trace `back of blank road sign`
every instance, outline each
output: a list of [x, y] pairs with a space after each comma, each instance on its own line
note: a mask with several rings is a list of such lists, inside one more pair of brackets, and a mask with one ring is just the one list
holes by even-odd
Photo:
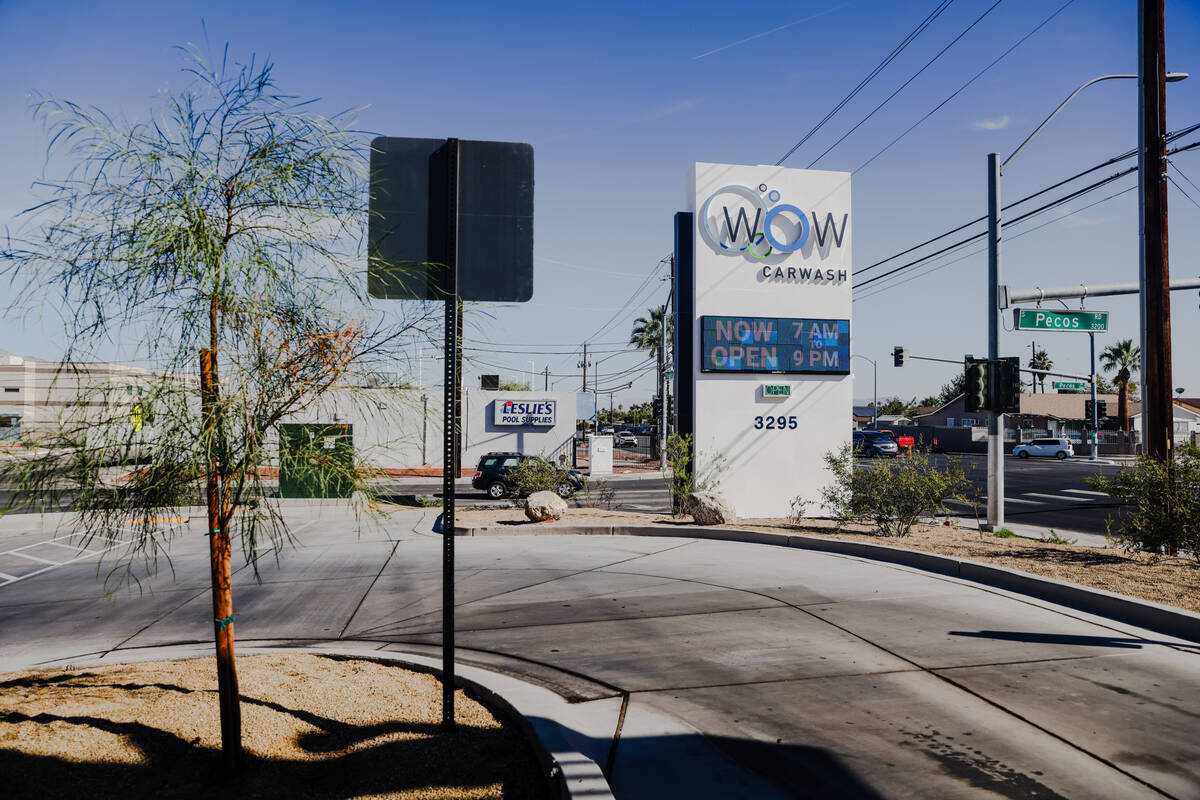
[[[448, 203], [447, 140], [379, 137], [373, 141], [371, 154], [368, 289], [373, 298], [444, 300], [440, 277], [448, 258], [445, 247]], [[457, 263], [459, 297], [464, 300], [479, 301], [525, 302], [533, 296], [533, 150], [527, 143], [464, 141], [459, 142]]]

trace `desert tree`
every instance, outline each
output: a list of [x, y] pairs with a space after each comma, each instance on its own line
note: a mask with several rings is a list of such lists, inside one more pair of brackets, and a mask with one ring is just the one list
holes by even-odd
[[[370, 305], [364, 286], [368, 139], [352, 128], [353, 112], [319, 115], [314, 103], [278, 89], [270, 62], [233, 63], [227, 49], [211, 63], [198, 48], [181, 48], [188, 88], [160, 95], [145, 121], [122, 121], [94, 108], [54, 98], [38, 98], [34, 106], [50, 137], [47, 171], [62, 163], [62, 174], [38, 181], [45, 201], [27, 211], [22, 228], [4, 243], [1, 265], [15, 293], [10, 309], [59, 310], [67, 339], [63, 373], [106, 352], [149, 367], [133, 379], [77, 378], [58, 423], [37, 433], [39, 448], [0, 467], [18, 497], [66, 492], [78, 513], [78, 533], [85, 539], [123, 529], [130, 540], [122, 559], [129, 577], [134, 563], [154, 564], [180, 532], [160, 523], [172, 510], [202, 496], [206, 506], [224, 759], [233, 765], [241, 750], [231, 577], [232, 546], [237, 540], [249, 564], [290, 538], [272, 487], [278, 424], [309, 412], [325, 393], [371, 383], [355, 378], [394, 368], [408, 343], [432, 322], [431, 307], [409, 302], [385, 316]], [[350, 488], [360, 507], [370, 511], [370, 465], [322, 446], [329, 438], [319, 436], [290, 454], [292, 468], [309, 470], [311, 479]]]

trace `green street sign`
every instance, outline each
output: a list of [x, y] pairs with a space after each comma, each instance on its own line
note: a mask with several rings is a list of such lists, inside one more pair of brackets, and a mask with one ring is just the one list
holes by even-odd
[[1108, 320], [1109, 312], [1105, 311], [1032, 309], [1019, 309], [1014, 309], [1015, 326], [1019, 330], [1040, 330], [1090, 332], [1104, 332], [1108, 330]]
[[763, 385], [763, 395], [770, 397], [790, 397], [790, 385], [784, 385]]
[[1086, 389], [1088, 384], [1082, 381], [1054, 381], [1052, 384], [1054, 389], [1059, 390], [1082, 390]]

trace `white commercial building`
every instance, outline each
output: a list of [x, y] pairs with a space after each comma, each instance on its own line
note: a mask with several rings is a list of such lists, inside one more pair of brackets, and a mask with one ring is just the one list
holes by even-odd
[[577, 397], [575, 392], [466, 390], [463, 395], [461, 414], [463, 419], [463, 451], [461, 465], [464, 469], [471, 469], [478, 463], [479, 457], [489, 452], [517, 452], [557, 460], [563, 455], [569, 462], [576, 428]]
[[142, 391], [152, 374], [142, 367], [106, 362], [59, 362], [19, 356], [0, 349], [0, 442], [35, 441], [40, 437], [61, 431], [65, 427], [104, 420], [132, 420]]

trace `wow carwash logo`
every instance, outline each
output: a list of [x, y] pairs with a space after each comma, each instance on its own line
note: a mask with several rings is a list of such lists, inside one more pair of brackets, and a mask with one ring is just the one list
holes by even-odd
[[806, 212], [793, 204], [781, 202], [781, 193], [761, 183], [756, 190], [742, 185], [729, 185], [716, 190], [701, 207], [701, 233], [709, 244], [725, 254], [764, 259], [776, 254], [796, 253], [812, 241], [823, 252], [826, 247], [841, 247], [848, 222], [849, 213], [843, 214], [839, 226], [832, 213], [827, 213], [823, 226], [816, 212]]

